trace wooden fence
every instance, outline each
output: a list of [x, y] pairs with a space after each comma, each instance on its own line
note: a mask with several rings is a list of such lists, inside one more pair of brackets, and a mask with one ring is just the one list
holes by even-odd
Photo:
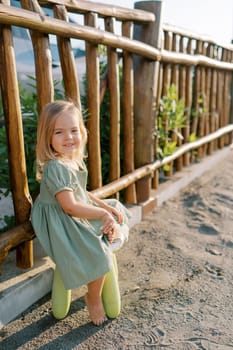
[[[230, 143], [233, 129], [232, 87], [233, 53], [233, 45], [225, 46], [213, 41], [162, 23], [162, 1], [143, 1], [135, 3], [135, 9], [130, 9], [82, 0], [20, 0], [22, 9], [10, 6], [10, 0], [0, 0], [0, 63], [1, 71], [0, 80], [4, 114], [8, 140], [10, 178], [15, 214], [15, 228], [0, 234], [0, 268], [10, 250], [16, 248], [16, 263], [19, 268], [30, 268], [33, 264], [33, 255], [32, 242], [34, 235], [30, 220], [31, 200], [26, 173], [26, 165], [19, 90], [12, 33], [12, 25], [29, 29], [34, 52], [38, 102], [38, 113], [46, 103], [54, 100], [54, 88], [52, 64], [50, 49], [50, 33], [57, 37], [65, 96], [72, 99], [81, 106], [80, 85], [72, 49], [71, 38], [81, 40], [85, 43], [86, 61], [86, 90], [88, 117], [87, 125], [89, 137], [88, 146], [89, 187], [98, 196], [103, 198], [124, 193], [124, 203], [133, 204], [144, 203], [149, 200], [152, 188], [159, 188], [159, 170], [166, 164], [170, 165], [170, 175], [195, 161], [197, 157], [203, 157]], [[179, 98], [185, 102], [186, 119], [185, 126], [178, 131], [182, 138], [176, 138], [176, 133], [172, 135], [179, 147], [174, 153], [161, 160], [157, 160], [158, 137], [157, 133], [159, 101], [171, 84], [175, 85]], [[109, 116], [110, 120], [109, 141], [109, 184], [103, 186], [101, 156], [101, 143], [100, 132], [104, 125], [100, 115], [100, 107], [107, 90], [109, 94]], [[101, 44], [107, 48], [107, 71], [100, 78], [98, 49]], [[68, 14], [79, 14], [83, 19], [83, 25], [68, 22]], [[203, 103], [201, 117], [191, 113], [200, 107], [200, 98]], [[54, 18], [45, 15], [43, 9], [48, 7], [53, 10]], [[197, 136], [195, 142], [189, 142], [191, 133]], [[97, 29], [100, 21], [104, 24], [104, 29]], [[116, 32], [116, 25], [120, 27], [121, 33]], [[122, 72], [122, 83], [119, 77], [120, 68]], [[167, 126], [168, 120], [163, 121]], [[120, 151], [123, 144], [123, 153]]]

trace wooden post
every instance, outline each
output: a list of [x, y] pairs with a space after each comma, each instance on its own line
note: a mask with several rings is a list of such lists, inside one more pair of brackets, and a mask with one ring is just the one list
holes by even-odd
[[[107, 47], [108, 67], [108, 81], [110, 101], [110, 157], [110, 169], [109, 180], [112, 181], [118, 179], [120, 176], [120, 90], [119, 67], [119, 63], [118, 54], [115, 48]], [[115, 32], [115, 18], [105, 18], [105, 25], [106, 31], [113, 33]]]
[[[52, 72], [52, 58], [49, 43], [49, 36], [36, 30], [30, 30], [34, 53], [35, 61], [36, 82], [38, 102], [38, 111], [39, 114], [44, 105], [54, 100], [54, 88]], [[21, 4], [23, 8], [30, 11], [34, 11], [40, 15], [41, 19], [45, 16], [37, 3], [33, 1], [31, 3], [27, 0], [21, 0]]]
[[[228, 91], [227, 108], [227, 115], [228, 113], [227, 121], [226, 125], [229, 125], [231, 120], [232, 120], [231, 113], [231, 97], [232, 89], [231, 91], [232, 81], [232, 72], [229, 71], [228, 74]], [[232, 132], [230, 135], [226, 135], [226, 145], [230, 145], [228, 144], [231, 143], [232, 139]], [[228, 49], [227, 61], [230, 62], [232, 62], [232, 51], [231, 51]]]
[[[230, 102], [230, 81], [232, 74], [231, 72], [226, 71], [224, 75], [224, 79], [223, 98], [223, 104], [224, 108], [223, 119], [223, 126], [227, 125], [229, 124]], [[229, 58], [229, 53], [227, 49], [224, 49], [223, 52], [223, 61], [225, 61], [227, 62]], [[228, 135], [225, 135], [224, 138], [224, 145], [228, 145]]]
[[[179, 76], [180, 66], [178, 66], [175, 62], [173, 65], [172, 63], [171, 78], [171, 83], [175, 85], [176, 87], [176, 91], [179, 92]], [[172, 38], [172, 51], [175, 52], [179, 52], [178, 47], [178, 35], [177, 35], [173, 33]]]
[[[209, 90], [208, 108], [209, 110], [209, 123], [207, 133], [211, 133], [215, 131], [216, 113], [216, 104], [217, 78], [216, 72], [215, 68], [210, 70], [211, 74]], [[214, 58], [214, 46], [213, 44], [209, 44], [208, 48], [207, 53], [209, 57]], [[214, 148], [214, 144], [212, 141], [208, 146], [207, 152], [210, 154], [213, 152]], [[203, 136], [205, 135], [200, 135]]]
[[[184, 143], [186, 143], [189, 141], [190, 131], [190, 122], [192, 103], [192, 98], [193, 84], [192, 71], [192, 67], [187, 65], [186, 70], [186, 80], [185, 101], [185, 106], [186, 110], [185, 112], [186, 118], [185, 127], [183, 133], [184, 139]], [[190, 163], [190, 153], [185, 153], [184, 155], [183, 162], [184, 166], [188, 166]], [[188, 40], [186, 51], [187, 49], [187, 54], [192, 54], [192, 40], [190, 37]]]
[[[222, 95], [223, 87], [224, 79], [223, 81], [224, 73], [224, 72], [220, 70], [217, 73], [217, 98], [216, 107], [218, 115], [218, 128], [221, 128], [222, 124], [223, 106], [223, 102]], [[224, 147], [223, 137], [222, 137], [217, 140], [218, 148], [220, 148], [220, 149]], [[218, 47], [218, 57], [221, 61], [221, 49], [222, 48]]]
[[[156, 132], [158, 128], [158, 122], [159, 106], [161, 99], [162, 95], [163, 83], [164, 69], [164, 65], [163, 63], [161, 64], [160, 62], [159, 71], [158, 82], [157, 91], [156, 104], [157, 106], [155, 120], [155, 128]], [[152, 187], [153, 189], [157, 189], [159, 186], [159, 169], [156, 169], [153, 174], [152, 183]], [[157, 133], [155, 133], [154, 142], [154, 159], [157, 160], [158, 151], [159, 147], [158, 142], [158, 137]], [[162, 41], [162, 46], [164, 43], [162, 39]]]
[[[204, 82], [203, 80], [204, 74], [204, 70], [202, 66], [201, 65], [197, 67], [196, 76], [196, 83], [195, 88], [196, 86], [195, 93], [196, 93], [195, 98], [195, 110], [197, 111], [199, 108], [199, 101], [200, 97], [203, 101], [203, 105], [204, 103], [203, 86]], [[203, 125], [204, 113], [201, 114], [203, 115], [195, 117], [196, 125], [196, 133], [199, 138], [203, 137]], [[197, 44], [196, 53], [201, 55], [203, 51], [203, 41], [198, 39]], [[199, 159], [203, 157], [203, 147], [200, 147], [197, 151], [197, 156]]]
[[[230, 95], [231, 103], [230, 112], [230, 116], [229, 123], [233, 123], [233, 71], [231, 75], [231, 80]], [[233, 62], [233, 52], [231, 52], [231, 62]]]
[[[205, 133], [206, 115], [205, 109], [206, 101], [206, 93], [205, 95], [206, 87], [206, 68], [202, 66], [200, 68], [200, 94], [203, 100], [203, 106], [204, 110], [203, 111], [203, 115], [199, 118], [198, 123], [198, 133], [199, 137], [204, 137]], [[205, 55], [205, 51], [204, 42], [202, 41], [200, 42], [199, 43], [199, 54], [204, 55]], [[205, 153], [205, 148], [203, 145], [198, 151], [198, 157], [204, 157]]]
[[[230, 95], [230, 113], [229, 124], [232, 124], [233, 122], [233, 71], [231, 74], [231, 78]], [[229, 138], [229, 143], [232, 143], [233, 141], [233, 133], [230, 133]], [[233, 52], [231, 52], [231, 62], [233, 62]]]
[[[126, 51], [123, 51], [123, 115], [123, 132], [124, 154], [124, 174], [130, 173], [135, 170], [134, 163], [134, 137], [133, 114], [133, 88], [134, 84], [133, 77], [133, 63], [132, 54]], [[135, 184], [132, 184], [125, 189], [124, 197], [125, 203], [133, 204], [137, 203], [136, 192], [136, 188]], [[132, 34], [132, 22], [127, 21], [122, 24], [122, 32], [123, 36], [129, 37], [131, 40]]]
[[[100, 131], [100, 89], [99, 68], [99, 64], [98, 45], [94, 44], [95, 43], [86, 42], [86, 72], [87, 94], [88, 116], [87, 120], [88, 136], [88, 159], [89, 181], [89, 185], [91, 190], [98, 188], [102, 186], [101, 159]], [[85, 14], [85, 24], [92, 27], [97, 28], [97, 15], [92, 13]]]
[[[182, 65], [180, 65], [179, 84], [178, 83], [179, 89], [179, 99], [182, 99], [184, 102], [185, 104], [185, 98], [186, 76], [186, 67]], [[177, 171], [181, 171], [184, 164], [184, 156], [178, 158], [176, 163], [176, 167]], [[184, 38], [183, 36], [180, 37], [179, 46], [179, 52], [184, 53], [185, 53], [185, 49]], [[183, 137], [187, 135], [186, 132], [185, 128], [183, 128], [181, 129], [182, 135]], [[183, 142], [184, 144], [184, 139], [178, 138], [178, 143], [179, 147]]]
[[[167, 95], [169, 87], [171, 86], [172, 82], [172, 65], [169, 63], [165, 63], [164, 66], [164, 73], [163, 82], [162, 93], [162, 97]], [[173, 34], [169, 31], [170, 32], [165, 32], [164, 42], [165, 50], [172, 51]], [[169, 116], [168, 118], [167, 114], [163, 119], [163, 127], [166, 135], [165, 138], [165, 142], [169, 141], [168, 140]], [[164, 172], [166, 176], [170, 176], [172, 175], [173, 163], [172, 163], [170, 164], [169, 165], [170, 169], [165, 171]]]
[[[198, 138], [198, 132], [199, 112], [199, 100], [201, 96], [200, 94], [201, 84], [201, 67], [199, 66], [197, 66], [195, 70], [194, 81], [194, 93], [193, 97], [194, 101], [193, 103], [194, 109], [194, 113], [195, 113], [192, 119], [191, 133], [195, 134]], [[200, 40], [197, 40], [196, 43], [196, 53], [199, 54], [201, 53], [201, 45], [202, 45]], [[201, 157], [201, 152], [199, 148], [197, 151], [198, 157]], [[191, 161], [194, 161], [194, 156], [192, 153]], [[197, 112], [198, 110], [198, 114]]]
[[[81, 109], [80, 93], [79, 88], [79, 83], [77, 75], [77, 72], [75, 64], [75, 60], [70, 38], [63, 38], [57, 35], [57, 41], [60, 60], [62, 70], [63, 80], [64, 84], [65, 94], [67, 98], [72, 100], [77, 106], [77, 107]], [[61, 19], [68, 22], [68, 16], [67, 11], [64, 5], [55, 5], [54, 8], [54, 14], [56, 18]]]
[[[162, 93], [161, 91], [162, 96], [165, 96], [167, 93], [167, 89], [170, 87], [171, 83], [171, 64], [169, 63], [163, 63], [163, 68], [164, 66], [163, 73], [163, 80]], [[167, 30], [164, 34], [164, 49], [168, 51], [171, 51], [172, 49], [172, 34], [169, 30], [167, 33]]]
[[[5, 120], [7, 132], [9, 163], [11, 190], [13, 198], [15, 217], [16, 224], [23, 223], [29, 220], [31, 205], [31, 200], [29, 192], [26, 171], [25, 156], [23, 136], [22, 119], [20, 107], [20, 102], [18, 85], [16, 67], [14, 53], [12, 49], [13, 45], [13, 40], [10, 26], [5, 25], [1, 25], [0, 40], [0, 63], [1, 73], [0, 77], [3, 106]], [[16, 263], [19, 268], [30, 268], [33, 264], [33, 250], [32, 241], [30, 240], [18, 246], [16, 250]]]
[[[159, 70], [159, 62], [151, 61], [142, 57], [135, 56], [134, 63], [134, 84], [135, 88], [134, 93], [135, 144], [135, 164], [136, 168], [153, 162], [154, 158], [154, 136], [156, 108], [157, 97], [156, 99]], [[161, 28], [162, 20], [162, 1], [141, 1], [135, 3], [135, 8], [151, 12], [156, 15], [156, 21], [142, 26], [136, 25], [134, 32], [134, 39], [139, 40], [160, 49], [162, 32]], [[149, 175], [136, 183], [137, 193], [137, 201], [142, 202], [148, 200], [150, 196], [151, 184], [151, 179]]]

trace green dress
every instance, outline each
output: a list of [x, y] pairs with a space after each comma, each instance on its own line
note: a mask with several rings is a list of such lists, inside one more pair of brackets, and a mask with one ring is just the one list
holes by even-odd
[[[83, 202], [95, 205], [90, 199], [86, 191], [87, 179], [87, 171], [84, 165], [81, 171], [73, 168], [67, 163], [60, 160], [51, 160], [46, 165], [43, 174], [40, 186], [40, 193], [35, 202], [32, 208], [31, 219], [34, 230], [43, 248], [55, 263], [59, 269], [66, 289], [71, 289], [79, 287], [99, 278], [111, 269], [112, 261], [112, 252], [111, 247], [101, 229], [103, 222], [102, 220], [93, 220], [81, 219], [68, 215], [63, 211], [55, 197], [57, 193], [63, 190], [72, 190], [76, 199]], [[114, 199], [106, 199], [107, 203], [117, 208], [124, 215], [124, 224], [117, 224], [118, 228], [124, 235], [127, 241], [129, 231], [128, 227], [129, 211], [118, 201]]]

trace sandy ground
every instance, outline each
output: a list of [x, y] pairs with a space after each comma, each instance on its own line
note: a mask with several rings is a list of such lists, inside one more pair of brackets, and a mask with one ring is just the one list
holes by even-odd
[[122, 297], [122, 312], [118, 319], [108, 321], [100, 327], [93, 326], [89, 321], [83, 298], [85, 288], [73, 291], [73, 301], [69, 315], [63, 320], [57, 321], [52, 317], [50, 294], [45, 297], [0, 331], [1, 341], [0, 346], [1, 350], [27, 349], [54, 350], [69, 350], [73, 349], [88, 350], [166, 349], [173, 350], [229, 350], [233, 349], [233, 182], [232, 178], [233, 168], [233, 154], [216, 165], [216, 169], [208, 172], [190, 185], [178, 195], [153, 211], [146, 219], [132, 228], [129, 243], [117, 254], [119, 269], [119, 279]]

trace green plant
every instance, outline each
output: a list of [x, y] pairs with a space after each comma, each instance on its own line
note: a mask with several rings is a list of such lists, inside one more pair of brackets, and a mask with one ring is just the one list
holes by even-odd
[[[38, 115], [37, 102], [37, 97], [35, 85], [36, 85], [35, 78], [29, 75], [29, 81], [27, 87], [22, 86], [19, 82], [19, 87], [21, 107], [22, 121], [23, 125], [24, 141], [27, 174], [29, 189], [32, 196], [38, 191], [39, 185], [36, 179], [36, 159], [35, 151], [37, 128], [37, 119]], [[0, 194], [7, 196], [10, 192], [11, 188], [10, 184], [7, 142], [6, 129], [4, 122], [1, 100], [0, 103], [0, 157], [1, 161], [0, 176]], [[64, 99], [64, 92], [60, 90], [60, 83], [56, 81], [54, 83], [55, 99]], [[0, 231], [5, 231], [6, 228], [12, 227], [14, 220], [13, 216], [6, 216], [3, 218], [6, 225]]]
[[167, 94], [161, 98], [159, 105], [158, 118], [158, 122], [156, 134], [158, 141], [157, 156], [159, 160], [174, 153], [177, 148], [178, 139], [184, 139], [180, 131], [185, 125], [186, 118], [185, 113], [185, 107], [183, 99], [178, 99], [178, 96], [175, 85], [171, 85], [171, 86], [167, 88]]
[[13, 228], [15, 224], [15, 221], [14, 216], [11, 216], [5, 215], [3, 218], [5, 225], [6, 226], [1, 226], [0, 229], [0, 233], [5, 231], [7, 227], [8, 230], [9, 229]]
[[[28, 90], [19, 83], [19, 88], [21, 104], [21, 110], [23, 127], [25, 155], [26, 159], [27, 174], [30, 192], [32, 193], [37, 190], [38, 186], [35, 180], [35, 145], [36, 139], [37, 117], [37, 99], [35, 91], [35, 87]], [[9, 176], [8, 157], [6, 131], [4, 123], [0, 130], [0, 136], [1, 134], [0, 143], [0, 149], [1, 157], [4, 161], [0, 171], [0, 187], [5, 196], [9, 194], [10, 190]]]
[[195, 133], [191, 133], [189, 136], [188, 140], [189, 142], [193, 142], [196, 141], [197, 138]]
[[197, 100], [195, 108], [193, 105], [191, 112], [191, 121], [194, 118], [201, 118], [203, 117], [206, 112], [207, 114], [207, 108], [203, 105], [205, 104], [205, 100], [203, 96], [200, 96]]
[[[28, 89], [19, 83], [19, 87], [21, 107], [22, 120], [23, 126], [24, 140], [25, 156], [26, 160], [27, 176], [28, 180], [29, 190], [32, 195], [38, 190], [39, 185], [35, 177], [36, 168], [35, 159], [35, 150], [37, 127], [37, 119], [38, 115], [37, 104], [37, 97], [35, 85], [35, 77], [29, 76]], [[7, 196], [10, 191], [9, 174], [8, 157], [7, 144], [6, 129], [4, 123], [3, 117], [3, 113], [0, 113], [0, 156], [1, 160], [0, 177], [0, 192]], [[55, 81], [54, 83], [55, 91], [55, 99], [60, 99], [64, 98], [64, 94], [60, 91], [59, 86], [59, 82]], [[2, 103], [0, 103], [0, 112], [2, 109]]]

